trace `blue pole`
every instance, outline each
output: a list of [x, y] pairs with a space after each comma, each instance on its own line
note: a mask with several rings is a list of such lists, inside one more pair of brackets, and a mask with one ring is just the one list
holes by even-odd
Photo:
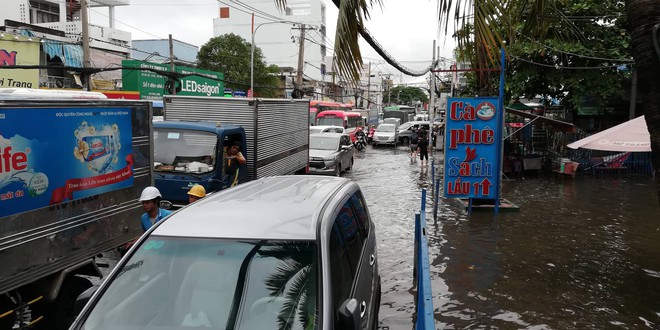
[[425, 204], [426, 198], [426, 189], [422, 189], [421, 207], [421, 213], [424, 213], [426, 209], [426, 202]]
[[497, 215], [499, 213], [499, 209], [501, 189], [501, 168], [503, 161], [503, 142], [502, 133], [504, 126], [504, 105], [505, 83], [505, 50], [503, 45], [501, 49], [500, 75], [499, 98], [499, 110], [498, 124], [499, 126], [497, 130], [498, 134], [496, 141], [499, 141], [500, 144], [497, 150], [497, 157], [499, 161], [498, 171], [496, 181], [497, 179], [496, 189], [497, 189], [494, 209], [494, 213]]
[[440, 179], [437, 179], [435, 182], [435, 192], [434, 199], [435, 197], [434, 208], [434, 221], [437, 220], [437, 214], [439, 207], [439, 189]]

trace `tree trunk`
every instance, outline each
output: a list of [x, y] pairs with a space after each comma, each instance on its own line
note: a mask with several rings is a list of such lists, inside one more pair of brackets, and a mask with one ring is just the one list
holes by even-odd
[[[651, 138], [652, 157], [653, 167], [655, 171], [655, 183], [658, 196], [660, 202], [660, 49], [655, 49], [652, 33], [654, 24], [660, 24], [660, 0], [626, 0], [626, 9], [628, 21], [628, 31], [631, 36], [631, 48], [636, 67], [638, 71], [638, 86], [644, 109], [646, 121]], [[660, 39], [660, 28], [657, 35]]]

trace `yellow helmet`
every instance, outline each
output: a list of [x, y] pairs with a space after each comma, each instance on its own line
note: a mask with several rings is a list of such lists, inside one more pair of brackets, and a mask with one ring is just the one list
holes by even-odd
[[188, 192], [187, 194], [190, 195], [201, 198], [205, 197], [206, 193], [206, 192], [203, 186], [201, 185], [194, 185]]

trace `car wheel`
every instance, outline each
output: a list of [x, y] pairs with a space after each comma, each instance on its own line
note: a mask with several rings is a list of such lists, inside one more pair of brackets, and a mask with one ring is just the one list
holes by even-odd
[[352, 170], [352, 167], [354, 162], [354, 158], [352, 157], [351, 157], [349, 165], [347, 169], [345, 170], [348, 171]]
[[342, 163], [336, 165], [335, 170], [334, 175], [338, 177], [342, 176], [341, 175], [341, 164]]
[[379, 320], [379, 313], [382, 293], [381, 290], [380, 277], [379, 280], [378, 285], [376, 293], [377, 294], [376, 301], [373, 312], [374, 316], [373, 315], [373, 320], [372, 329], [376, 330], [377, 328], [378, 330]]
[[402, 140], [402, 141], [404, 144], [408, 144], [409, 140], [407, 137], [404, 137]]

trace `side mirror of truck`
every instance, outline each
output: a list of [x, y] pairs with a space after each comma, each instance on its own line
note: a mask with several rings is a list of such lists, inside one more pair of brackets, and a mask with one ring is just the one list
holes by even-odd
[[339, 315], [339, 329], [355, 330], [359, 330], [361, 324], [360, 319], [361, 319], [358, 301], [354, 298], [345, 300], [341, 305], [338, 311]]
[[96, 292], [99, 287], [99, 285], [93, 285], [93, 286], [82, 292], [77, 298], [74, 304], [74, 313], [77, 317], [80, 313], [84, 307], [89, 301], [94, 293]]

